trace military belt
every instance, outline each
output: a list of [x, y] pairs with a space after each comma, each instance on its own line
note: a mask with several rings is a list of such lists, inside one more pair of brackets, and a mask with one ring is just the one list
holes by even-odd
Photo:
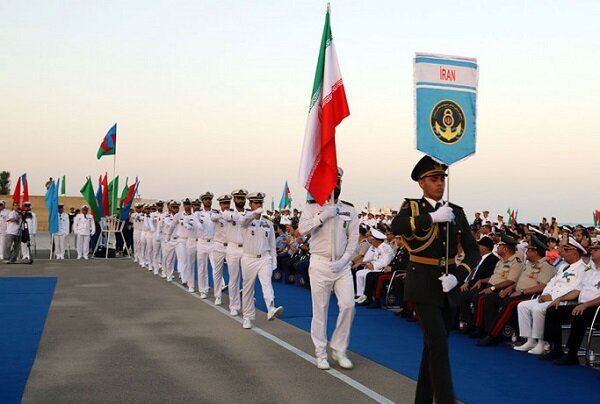
[[267, 257], [267, 255], [261, 254], [255, 255], [257, 254], [250, 254], [244, 253], [243, 255], [246, 257], [250, 258], [254, 258], [259, 259], [257, 258]]
[[423, 257], [411, 254], [409, 257], [409, 261], [411, 262], [428, 265], [434, 266], [445, 267], [447, 261], [449, 266], [455, 264], [455, 259], [451, 257], [448, 261], [444, 258], [439, 259], [435, 258]]

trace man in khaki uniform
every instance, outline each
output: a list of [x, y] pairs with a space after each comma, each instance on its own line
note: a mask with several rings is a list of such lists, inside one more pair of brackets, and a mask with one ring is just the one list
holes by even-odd
[[[483, 306], [483, 301], [486, 295], [493, 293], [498, 293], [503, 289], [515, 284], [524, 269], [523, 263], [516, 253], [516, 249], [517, 241], [512, 237], [502, 234], [498, 243], [498, 254], [500, 258], [495, 267], [492, 275], [488, 278], [481, 279], [474, 284], [469, 290], [461, 293], [460, 313], [461, 321], [467, 323], [467, 327], [475, 326], [475, 330], [469, 335], [474, 338], [479, 338], [483, 337], [483, 321], [484, 317]], [[471, 303], [475, 307], [474, 314], [471, 310]]]
[[545, 256], [547, 250], [546, 239], [543, 235], [536, 236], [532, 235], [526, 250], [527, 263], [516, 284], [508, 287], [498, 293], [488, 294], [484, 299], [482, 308], [477, 308], [484, 311], [484, 329], [488, 335], [477, 342], [477, 346], [489, 346], [494, 345], [500, 341], [499, 336], [520, 302], [531, 299], [531, 295], [541, 293], [546, 285], [557, 272], [556, 268], [550, 264]]

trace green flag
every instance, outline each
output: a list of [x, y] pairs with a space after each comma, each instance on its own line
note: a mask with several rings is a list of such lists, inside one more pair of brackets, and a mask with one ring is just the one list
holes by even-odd
[[82, 188], [81, 188], [80, 192], [83, 196], [87, 204], [92, 211], [92, 213], [96, 219], [99, 219], [98, 212], [98, 207], [92, 183], [90, 178], [88, 177], [86, 182]]
[[61, 195], [65, 195], [66, 193], [66, 175], [63, 175], [61, 185]]
[[128, 182], [128, 178], [127, 176], [125, 185], [118, 203], [119, 208], [122, 208], [123, 202], [123, 201], [126, 197], [128, 195], [129, 189]]
[[119, 177], [117, 176], [108, 184], [109, 210], [111, 216], [115, 214], [116, 212], [117, 203], [118, 197], [118, 189]]

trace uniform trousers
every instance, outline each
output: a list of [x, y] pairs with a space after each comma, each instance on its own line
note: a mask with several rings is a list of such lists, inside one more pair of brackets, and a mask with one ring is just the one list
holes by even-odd
[[544, 335], [544, 326], [546, 311], [551, 302], [550, 301], [539, 303], [537, 299], [524, 301], [518, 304], [518, 317], [520, 336], [523, 337], [539, 339], [543, 339]]
[[143, 236], [142, 236], [144, 244], [143, 256], [142, 261], [143, 265], [151, 270], [153, 269], [153, 234], [150, 232], [143, 232]]
[[[2, 232], [1, 234], [0, 232], [0, 260], [4, 260], [5, 254], [6, 237], [6, 233]], [[7, 255], [6, 255], [7, 257], [9, 256]]]
[[370, 270], [365, 268], [360, 270], [356, 272], [355, 277], [356, 275], [356, 295], [360, 296], [364, 294], [366, 281], [366, 278], [369, 273], [379, 272], [383, 272], [381, 271]]
[[228, 242], [226, 253], [226, 257], [229, 274], [229, 310], [240, 310], [241, 306], [240, 295], [240, 286], [241, 264], [241, 258], [243, 254], [243, 249], [237, 245]]
[[[472, 326], [475, 323], [477, 314], [477, 302], [480, 295], [479, 294], [483, 289], [481, 288], [477, 289], [469, 289], [463, 292], [459, 292], [459, 316], [460, 320]], [[474, 307], [474, 310], [471, 308]]]
[[531, 296], [525, 295], [521, 296], [501, 298], [498, 293], [490, 293], [483, 298], [483, 307], [477, 309], [484, 314], [484, 330], [493, 337], [497, 337], [503, 330], [520, 302], [530, 299]]
[[222, 286], [218, 286], [224, 284], [224, 279], [223, 272], [226, 253], [226, 248], [223, 244], [219, 242], [215, 242], [213, 250], [211, 254], [212, 258], [211, 264], [213, 272], [213, 276], [214, 298], [221, 298], [222, 294]]
[[177, 243], [176, 241], [162, 241], [161, 246], [162, 264], [163, 272], [167, 277], [169, 281], [173, 278], [174, 267], [175, 255], [175, 250]]
[[157, 238], [155, 234], [152, 237], [152, 265], [155, 275], [158, 274], [161, 267], [162, 260], [161, 255], [162, 254], [161, 247], [162, 243], [160, 237]]
[[[212, 241], [208, 241], [203, 239], [198, 239], [196, 253], [197, 262], [198, 284], [198, 291], [201, 293], [208, 293], [209, 289], [208, 264], [210, 262], [212, 268], [214, 268], [214, 262], [212, 253], [214, 245]], [[220, 289], [220, 281], [217, 285], [216, 281], [215, 284]]]
[[187, 248], [187, 238], [176, 238], [176, 244], [175, 248], [177, 260], [177, 269], [180, 275], [181, 279], [183, 283], [187, 283], [187, 275], [189, 271], [189, 264]]
[[448, 354], [448, 337], [455, 315], [455, 309], [447, 303], [442, 307], [432, 304], [420, 303], [414, 303], [418, 321], [424, 335], [424, 343], [416, 393], [415, 403], [432, 403], [435, 397], [435, 403], [455, 403], [454, 393]]
[[25, 243], [21, 243], [21, 255], [23, 259], [30, 259], [30, 252], [33, 247], [35, 244], [34, 239], [35, 241], [35, 236], [32, 234], [30, 234], [30, 241], [29, 246]]
[[18, 235], [6, 234], [5, 239], [5, 250], [4, 257], [11, 262], [15, 263], [19, 255], [20, 243], [20, 238]]
[[134, 260], [141, 263], [141, 255], [142, 247], [141, 238], [141, 234], [140, 230], [134, 228], [133, 233], [134, 255]]
[[545, 330], [544, 332], [545, 340], [553, 344], [555, 352], [562, 352], [562, 324], [571, 318], [571, 327], [567, 343], [567, 354], [573, 358], [577, 358], [577, 354], [585, 335], [586, 329], [590, 325], [597, 308], [597, 307], [590, 307], [584, 310], [583, 314], [576, 316], [572, 316], [572, 310], [577, 306], [573, 305], [559, 306], [558, 309], [553, 308], [549, 308], [546, 313]]
[[188, 264], [187, 281], [184, 281], [188, 284], [188, 288], [195, 288], [195, 264], [196, 260], [197, 238], [188, 238], [187, 243], [187, 247]]
[[56, 258], [64, 258], [65, 252], [65, 241], [66, 235], [64, 234], [57, 234], [55, 235], [54, 236], [54, 254]]
[[316, 358], [327, 358], [327, 320], [328, 308], [332, 289], [338, 301], [339, 312], [335, 329], [330, 342], [330, 347], [339, 352], [345, 352], [348, 346], [350, 335], [350, 331], [355, 311], [354, 294], [354, 287], [349, 263], [342, 271], [336, 272], [333, 266], [333, 262], [319, 260], [314, 256], [310, 258], [309, 273], [311, 288], [312, 310], [311, 336], [315, 349]]
[[241, 259], [242, 275], [243, 281], [242, 296], [243, 318], [253, 320], [255, 319], [255, 314], [254, 291], [255, 283], [257, 276], [260, 282], [266, 307], [268, 311], [274, 308], [274, 293], [271, 282], [271, 278], [273, 269], [271, 256], [266, 256], [259, 258], [244, 256]]
[[89, 235], [84, 235], [78, 234], [77, 237], [77, 250], [78, 258], [82, 257], [87, 258], [89, 254], [90, 242], [91, 236]]

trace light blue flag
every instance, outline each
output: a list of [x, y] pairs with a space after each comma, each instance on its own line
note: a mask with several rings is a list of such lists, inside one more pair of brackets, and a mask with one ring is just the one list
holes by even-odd
[[52, 181], [50, 183], [45, 196], [45, 204], [48, 209], [48, 230], [50, 234], [58, 233], [59, 229], [58, 202], [58, 194], [60, 178], [56, 183]]
[[416, 121], [417, 149], [448, 165], [455, 163], [476, 152], [476, 109], [478, 78], [479, 73], [476, 59], [461, 57], [416, 53], [414, 70], [416, 102]]

